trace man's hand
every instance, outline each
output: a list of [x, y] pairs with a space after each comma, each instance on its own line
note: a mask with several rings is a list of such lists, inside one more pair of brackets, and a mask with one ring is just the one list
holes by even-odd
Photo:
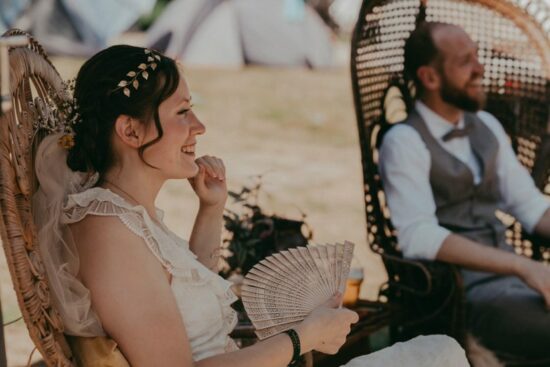
[[518, 262], [516, 271], [518, 276], [529, 286], [541, 294], [545, 301], [547, 310], [550, 310], [550, 268], [542, 263], [525, 258], [521, 258]]

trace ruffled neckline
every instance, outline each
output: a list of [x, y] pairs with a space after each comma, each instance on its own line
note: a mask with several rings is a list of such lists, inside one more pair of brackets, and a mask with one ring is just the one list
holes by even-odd
[[[134, 205], [118, 194], [109, 189], [98, 186], [95, 186], [80, 192], [67, 195], [67, 202], [63, 208], [65, 211], [70, 209], [75, 206], [86, 207], [94, 200], [103, 201], [108, 201], [120, 207], [136, 212], [142, 213], [152, 220], [155, 221], [149, 214], [143, 205], [140, 204]], [[162, 221], [164, 218], [164, 211], [155, 207], [157, 218], [164, 228], [162, 229], [167, 229]]]

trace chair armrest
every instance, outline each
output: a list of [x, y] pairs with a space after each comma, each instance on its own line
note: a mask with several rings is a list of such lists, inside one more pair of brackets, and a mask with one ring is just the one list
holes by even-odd
[[[389, 281], [390, 285], [404, 292], [417, 296], [423, 297], [428, 296], [451, 276], [456, 282], [460, 277], [460, 272], [458, 267], [451, 264], [438, 261], [404, 259], [397, 256], [383, 254], [382, 256], [387, 268], [390, 277]], [[390, 271], [394, 274], [392, 278]]]
[[382, 254], [382, 257], [388, 271], [389, 281], [390, 285], [395, 287], [400, 290], [409, 293], [421, 296], [426, 296], [432, 291], [432, 278], [431, 273], [427, 266], [423, 262], [416, 260], [405, 259], [394, 255]]

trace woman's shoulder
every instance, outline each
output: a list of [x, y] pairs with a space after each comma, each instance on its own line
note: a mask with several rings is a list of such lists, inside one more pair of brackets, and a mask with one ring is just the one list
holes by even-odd
[[70, 195], [63, 209], [63, 220], [70, 228], [74, 239], [80, 248], [89, 247], [95, 251], [99, 251], [103, 248], [107, 251], [114, 252], [113, 256], [123, 255], [128, 251], [136, 247], [136, 243], [144, 243], [149, 250], [164, 267], [170, 269], [169, 261], [161, 248], [167, 247], [166, 240], [155, 226], [144, 207], [139, 205], [134, 206], [110, 190], [100, 187], [94, 187], [79, 193]]
[[[143, 231], [146, 226], [145, 223], [148, 216], [144, 207], [132, 205], [115, 193], [107, 189], [100, 187], [93, 187], [81, 192], [69, 195], [63, 209], [62, 223], [71, 225], [80, 222], [86, 222], [85, 226], [95, 226], [99, 221], [103, 227], [111, 222], [119, 224], [120, 221], [135, 234], [143, 237]], [[112, 219], [99, 219], [107, 217]], [[118, 218], [118, 221], [112, 218]]]
[[80, 271], [84, 278], [97, 277], [98, 270], [103, 273], [108, 270], [117, 275], [117, 268], [125, 269], [129, 264], [130, 258], [133, 264], [143, 266], [167, 268], [166, 263], [149, 239], [134, 230], [116, 216], [88, 215], [81, 220], [68, 225], [80, 258]]
[[81, 192], [75, 193], [68, 195], [67, 200], [63, 208], [64, 216], [64, 220], [68, 223], [80, 221], [85, 217], [89, 215], [110, 216], [123, 214], [136, 209], [119, 196], [107, 189], [98, 186], [87, 189]]
[[115, 216], [104, 216], [91, 215], [83, 217], [81, 220], [68, 224], [76, 244], [80, 247], [92, 246], [95, 250], [100, 250], [103, 246], [106, 249], [112, 249], [117, 248], [122, 249], [140, 239], [138, 235], [129, 230], [126, 225]]
[[125, 202], [115, 194], [108, 190], [100, 187], [93, 187], [81, 192], [69, 195], [63, 210], [63, 221], [70, 227], [72, 235], [79, 248], [90, 246], [96, 251], [101, 251], [101, 247], [111, 251], [121, 250], [125, 251], [124, 247], [135, 242], [140, 236], [139, 226], [121, 218], [131, 212], [132, 207]]

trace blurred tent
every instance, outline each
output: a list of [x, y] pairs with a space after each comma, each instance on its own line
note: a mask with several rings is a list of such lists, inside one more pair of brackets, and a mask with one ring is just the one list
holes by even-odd
[[26, 7], [25, 11], [18, 15], [17, 20], [9, 19], [10, 23], [6, 27], [16, 27], [28, 31], [38, 37], [42, 45], [51, 53], [85, 56], [90, 55], [107, 46], [109, 40], [130, 28], [138, 19], [142, 15], [151, 11], [155, 4], [155, 0], [36, 0], [32, 1], [16, 0], [0, 0], [0, 10], [3, 21], [5, 8], [13, 12]]
[[314, 68], [333, 66], [332, 55], [331, 32], [316, 12], [301, 0], [175, 0], [170, 3], [148, 31], [147, 44], [173, 57], [178, 57], [186, 64], [208, 66], [237, 67], [246, 64], [258, 64], [272, 66], [306, 66]]
[[362, 0], [334, 0], [331, 4], [329, 9], [329, 13], [332, 19], [338, 26], [339, 30], [347, 34], [351, 34], [356, 23], [358, 14], [359, 14], [362, 3]]
[[29, 6], [30, 0], [0, 0], [0, 33], [3, 33], [12, 26], [19, 17], [22, 12]]
[[330, 13], [330, 9], [332, 5], [335, 0], [301, 0], [304, 1], [314, 9], [317, 10], [316, 11], [327, 25], [335, 32], [339, 30], [339, 25], [335, 21]]

